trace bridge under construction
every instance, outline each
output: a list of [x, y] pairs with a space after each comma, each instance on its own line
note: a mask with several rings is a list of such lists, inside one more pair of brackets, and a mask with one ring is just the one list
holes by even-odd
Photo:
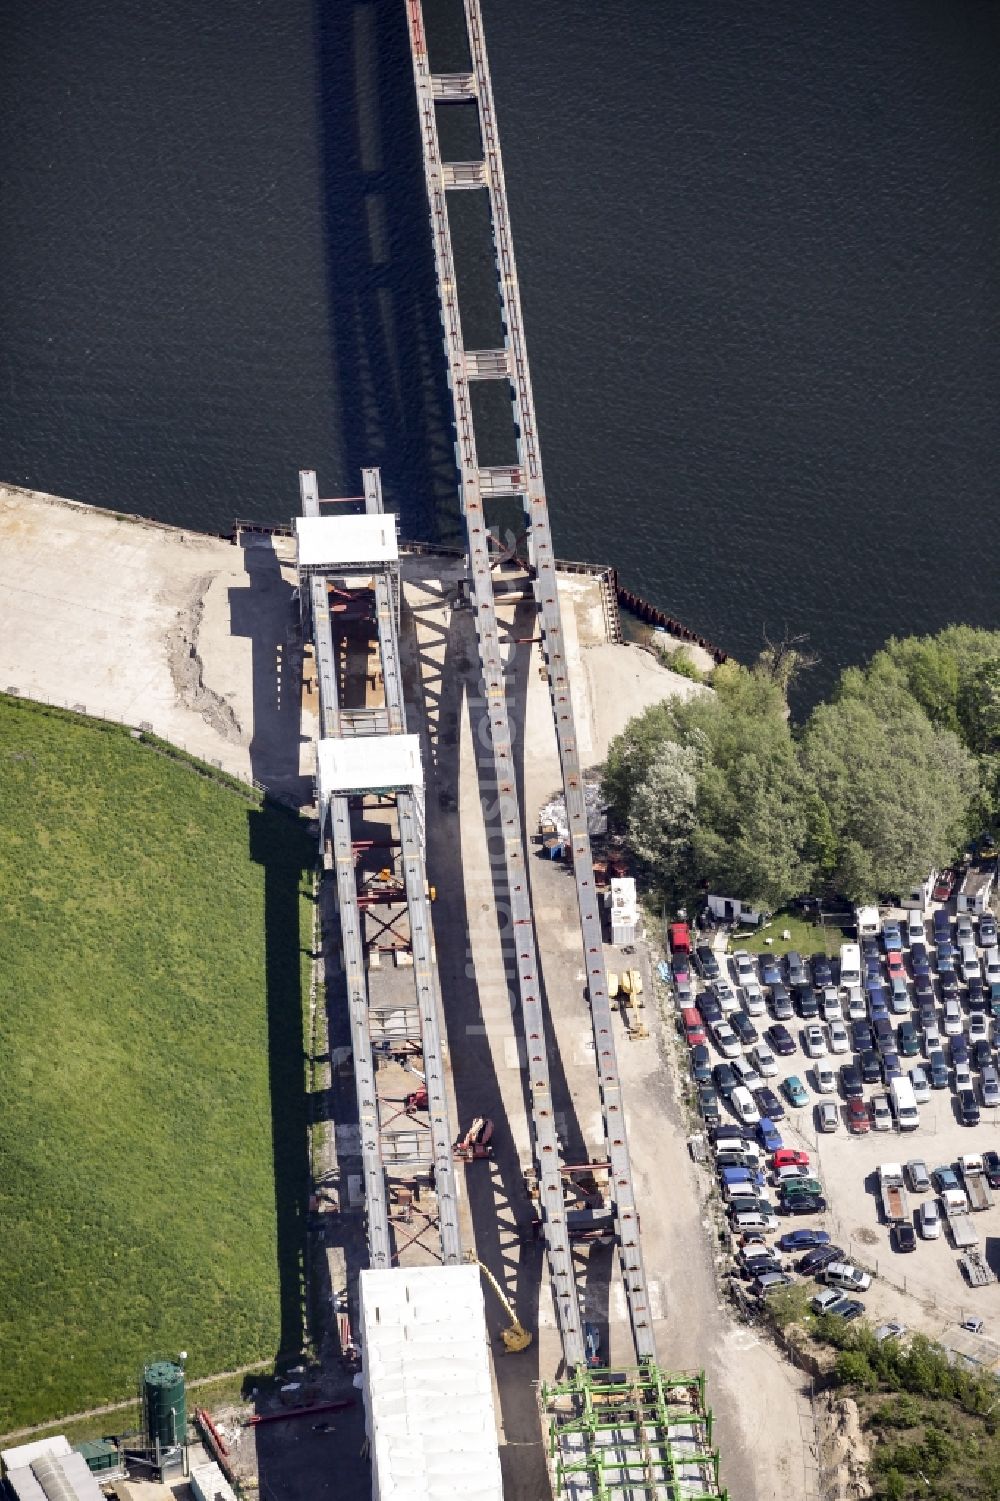
[[[454, 406], [455, 451], [466, 548], [465, 594], [474, 621], [495, 788], [503, 889], [523, 1046], [538, 1217], [565, 1368], [563, 1380], [541, 1383], [538, 1396], [555, 1495], [639, 1498], [723, 1497], [701, 1376], [668, 1373], [659, 1364], [642, 1247], [604, 956], [601, 918], [517, 277], [479, 0], [464, 0], [470, 67], [463, 73], [435, 74], [430, 65], [421, 0], [405, 0], [448, 377]], [[418, 736], [408, 732], [399, 640], [400, 584], [395, 518], [383, 511], [378, 471], [365, 470], [361, 497], [324, 502], [311, 470], [300, 475], [301, 514], [296, 523], [301, 609], [314, 654], [319, 703], [316, 785], [321, 850], [336, 882], [339, 948], [350, 1023], [369, 1263], [374, 1270], [421, 1268], [457, 1269], [463, 1261], [456, 1165], [488, 1152], [489, 1122], [475, 1120], [463, 1136], [450, 1121], [441, 1000], [425, 848], [424, 780]], [[579, 1010], [590, 1018], [603, 1133], [601, 1201], [613, 1244], [635, 1353], [627, 1369], [601, 1364], [588, 1344], [573, 1236], [575, 1193], [554, 1110], [544, 997], [508, 695], [508, 649], [497, 598], [515, 580], [535, 611], [529, 639], [541, 648], [561, 769], [583, 965]], [[488, 195], [504, 342], [498, 349], [465, 348], [449, 217], [449, 195], [470, 190]], [[479, 465], [470, 387], [473, 381], [501, 382], [508, 387], [518, 462], [501, 468]], [[442, 161], [438, 130], [439, 109], [475, 110], [482, 153], [472, 161]], [[513, 498], [523, 506], [523, 534], [512, 546], [500, 543], [500, 524]], [[366, 1403], [374, 1376], [366, 1353]], [[379, 1474], [380, 1495], [394, 1493]]]

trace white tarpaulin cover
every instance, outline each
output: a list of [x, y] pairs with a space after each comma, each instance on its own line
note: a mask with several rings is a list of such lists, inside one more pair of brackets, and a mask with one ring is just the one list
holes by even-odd
[[299, 566], [336, 569], [345, 566], [392, 562], [398, 559], [398, 549], [395, 514], [303, 516], [295, 518]]
[[317, 768], [320, 799], [325, 804], [331, 795], [384, 788], [419, 787], [423, 784], [419, 737], [415, 735], [372, 735], [353, 737], [323, 737], [318, 741]]
[[360, 1273], [360, 1317], [366, 1421], [371, 1450], [374, 1501], [502, 1501], [501, 1476], [480, 1271], [476, 1266], [367, 1270]]

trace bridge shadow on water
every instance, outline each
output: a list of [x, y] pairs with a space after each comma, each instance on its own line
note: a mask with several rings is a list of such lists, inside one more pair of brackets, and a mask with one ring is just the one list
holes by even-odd
[[399, 513], [403, 535], [451, 543], [458, 535], [451, 403], [446, 379], [405, 12], [402, 0], [317, 0], [314, 15], [321, 183], [327, 263], [327, 294], [343, 473], [349, 486], [363, 466], [380, 465], [385, 506]]

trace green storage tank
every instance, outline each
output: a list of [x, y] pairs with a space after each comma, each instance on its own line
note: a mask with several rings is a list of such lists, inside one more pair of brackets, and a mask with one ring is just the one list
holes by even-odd
[[185, 1372], [179, 1365], [169, 1361], [159, 1361], [145, 1367], [143, 1375], [143, 1405], [146, 1431], [150, 1446], [155, 1448], [158, 1442], [161, 1449], [185, 1443], [186, 1434]]

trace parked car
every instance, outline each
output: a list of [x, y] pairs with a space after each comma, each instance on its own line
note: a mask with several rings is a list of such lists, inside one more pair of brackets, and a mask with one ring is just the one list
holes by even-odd
[[830, 1236], [828, 1232], [809, 1228], [804, 1228], [785, 1233], [778, 1241], [777, 1246], [782, 1252], [789, 1253], [806, 1250], [810, 1248], [829, 1245], [830, 1241]]
[[756, 1137], [765, 1152], [771, 1153], [782, 1148], [783, 1139], [772, 1118], [762, 1115], [756, 1127]]
[[843, 1008], [839, 992], [834, 986], [824, 988], [820, 998], [820, 1014], [826, 1023], [843, 1022]]
[[874, 1036], [871, 1028], [867, 1021], [858, 1021], [852, 1024], [851, 1033], [851, 1040], [854, 1052], [860, 1053], [872, 1049], [874, 1045]]
[[827, 1200], [820, 1195], [803, 1194], [793, 1197], [784, 1196], [779, 1209], [784, 1215], [795, 1215], [821, 1214], [827, 1211]]
[[830, 1286], [836, 1286], [852, 1292], [865, 1292], [871, 1287], [872, 1278], [870, 1274], [852, 1263], [840, 1261], [832, 1263], [824, 1270], [820, 1279]]
[[989, 1040], [989, 1023], [986, 1017], [981, 1012], [970, 1016], [968, 1030], [968, 1039], [971, 1045], [980, 1040]]
[[808, 969], [800, 954], [795, 951], [789, 951], [785, 957], [785, 967], [788, 979], [788, 983], [792, 986], [808, 983]]
[[963, 1126], [979, 1126], [981, 1117], [979, 1104], [972, 1088], [959, 1090], [957, 1100], [960, 1119]]
[[723, 1099], [728, 1099], [738, 1082], [730, 1064], [723, 1062], [715, 1065], [713, 1072], [713, 1079], [716, 1087]]
[[859, 985], [848, 987], [846, 995], [846, 1005], [847, 1019], [852, 1022], [863, 1020], [867, 1018], [867, 1003], [863, 992]]
[[772, 1167], [776, 1172], [787, 1167], [808, 1167], [810, 1159], [808, 1153], [801, 1149], [789, 1147], [783, 1147], [774, 1154], [772, 1160]]
[[902, 950], [902, 937], [899, 922], [895, 919], [888, 919], [883, 921], [881, 933], [883, 948], [887, 955], [892, 951]]
[[887, 1016], [878, 1015], [874, 1018], [873, 1025], [876, 1041], [876, 1046], [881, 1052], [894, 1047], [894, 1034], [891, 1022]]
[[811, 964], [814, 986], [820, 990], [833, 985], [833, 973], [830, 959], [824, 954], [819, 953], [812, 955]]
[[988, 949], [998, 944], [998, 928], [996, 919], [991, 912], [985, 912], [979, 915], [978, 924], [978, 938], [981, 948]]
[[968, 1062], [960, 1062], [955, 1064], [954, 1071], [954, 1089], [957, 1095], [964, 1091], [969, 1092], [973, 1091], [973, 1080], [970, 1066]]
[[750, 1047], [759, 1039], [759, 1033], [747, 1014], [737, 1009], [728, 1017], [729, 1025], [736, 1034], [741, 1044], [745, 1047]]
[[855, 1064], [843, 1064], [840, 1070], [840, 1081], [842, 1094], [846, 1100], [859, 1099], [863, 1092], [863, 1082], [860, 1069]]
[[897, 1253], [907, 1253], [916, 1251], [917, 1241], [916, 1233], [909, 1223], [897, 1223], [892, 1226], [891, 1239], [894, 1248]]
[[734, 1059], [740, 1054], [741, 1050], [739, 1041], [731, 1026], [725, 1021], [720, 1021], [712, 1025], [711, 1031], [712, 1037], [718, 1052], [726, 1059]]
[[771, 1049], [765, 1042], [761, 1041], [751, 1050], [750, 1057], [759, 1075], [764, 1079], [776, 1076], [779, 1071], [777, 1061]]
[[917, 1211], [917, 1223], [921, 1234], [923, 1238], [930, 1240], [939, 1238], [941, 1234], [941, 1216], [937, 1200], [932, 1198], [921, 1202]]
[[949, 1165], [941, 1165], [932, 1170], [931, 1176], [933, 1184], [939, 1195], [954, 1190], [961, 1190], [962, 1186], [955, 1169]]
[[972, 918], [967, 912], [961, 912], [956, 915], [955, 930], [956, 943], [960, 949], [965, 945], [974, 944], [974, 934]]
[[755, 1100], [758, 1109], [762, 1117], [766, 1117], [773, 1121], [784, 1119], [785, 1115], [784, 1106], [775, 1091], [765, 1084], [756, 1091]]
[[744, 999], [744, 1007], [748, 1015], [752, 1017], [758, 1017], [766, 1013], [766, 1003], [763, 991], [758, 982], [754, 980], [746, 983], [742, 988]]
[[705, 1042], [701, 1042], [691, 1049], [690, 1056], [692, 1075], [696, 1085], [711, 1082], [713, 1066], [710, 1052]]
[[916, 1193], [927, 1193], [931, 1187], [931, 1182], [926, 1163], [923, 1159], [911, 1159], [905, 1165], [905, 1170], [911, 1190]]
[[982, 1068], [981, 1083], [982, 1104], [985, 1108], [994, 1109], [1000, 1106], [1000, 1077], [995, 1066], [991, 1064]]
[[842, 1020], [834, 1020], [829, 1023], [828, 1029], [830, 1050], [833, 1054], [841, 1055], [850, 1052], [850, 1043], [845, 1025]]
[[910, 1068], [908, 1075], [917, 1105], [927, 1103], [930, 1098], [930, 1084], [927, 1071], [923, 1067], [918, 1065]]
[[808, 1104], [808, 1095], [800, 1079], [795, 1075], [790, 1075], [783, 1082], [781, 1087], [790, 1105], [794, 1108], [800, 1108]]
[[732, 962], [737, 984], [744, 987], [749, 981], [757, 981], [757, 971], [756, 966], [749, 952], [744, 950], [736, 950], [732, 955]]
[[759, 963], [760, 975], [762, 983], [769, 988], [783, 981], [780, 959], [777, 955], [769, 952], [759, 956]]
[[769, 1272], [755, 1278], [751, 1285], [750, 1290], [753, 1295], [760, 1299], [764, 1299], [780, 1289], [793, 1283], [794, 1278], [786, 1273], [782, 1272]]
[[930, 972], [930, 963], [928, 951], [925, 942], [911, 944], [910, 953], [911, 967], [915, 978], [929, 976]]
[[837, 1075], [832, 1065], [825, 1061], [820, 1061], [814, 1071], [816, 1091], [820, 1094], [835, 1094], [837, 1089]]
[[917, 1056], [920, 1051], [920, 1037], [915, 1023], [911, 1019], [906, 1019], [900, 1023], [897, 1033], [897, 1044], [899, 1053], [905, 1057]]
[[782, 1056], [789, 1056], [795, 1052], [795, 1042], [787, 1027], [780, 1023], [775, 1023], [766, 1030], [765, 1036], [775, 1054]]
[[891, 1131], [893, 1122], [892, 1116], [887, 1097], [883, 1094], [879, 1094], [872, 1097], [870, 1104], [871, 1117], [873, 1129], [878, 1132], [884, 1132]]
[[951, 1039], [949, 1050], [953, 1067], [968, 1064], [970, 1055], [968, 1042], [964, 1034], [960, 1033]]
[[784, 1021], [790, 1020], [794, 1014], [791, 999], [789, 993], [783, 984], [777, 983], [771, 989], [771, 1005], [772, 1013], [777, 1020]]
[[971, 1061], [973, 1066], [982, 1073], [992, 1066], [993, 1051], [990, 1044], [987, 1040], [979, 1039], [972, 1044], [972, 1054]]
[[809, 1019], [817, 1016], [819, 1009], [819, 1001], [810, 984], [800, 984], [793, 987], [793, 996], [796, 1008], [803, 1019]]
[[704, 1018], [698, 1009], [694, 1007], [687, 1007], [682, 1009], [680, 1016], [681, 1025], [686, 1042], [692, 1047], [706, 1042], [706, 1034]]
[[796, 1264], [796, 1270], [805, 1275], [814, 1275], [828, 1265], [842, 1257], [844, 1253], [839, 1247], [828, 1243], [823, 1243], [806, 1252]]
[[893, 950], [887, 954], [886, 965], [890, 982], [899, 979], [905, 982], [905, 972], [901, 951]]
[[948, 1088], [949, 1082], [948, 1070], [943, 1051], [939, 1048], [931, 1050], [928, 1059], [928, 1065], [930, 1073], [930, 1080], [932, 1089]]
[[865, 1306], [860, 1300], [842, 1297], [827, 1311], [831, 1316], [839, 1317], [845, 1322], [849, 1322], [863, 1315], [865, 1311]]
[[729, 1015], [729, 1013], [739, 1008], [739, 999], [735, 990], [726, 980], [720, 978], [712, 984], [710, 988], [721, 1007], [724, 1015]]
[[902, 1077], [902, 1068], [898, 1054], [887, 1050], [882, 1057], [882, 1074], [884, 1082], [888, 1085], [892, 1078]]
[[943, 1030], [946, 1036], [959, 1037], [963, 1029], [961, 1008], [957, 1000], [950, 998], [945, 1000], [943, 1008]]
[[870, 1084], [879, 1082], [882, 1076], [881, 1067], [881, 1060], [879, 1054], [873, 1050], [868, 1050], [859, 1056], [859, 1066], [864, 1083]]
[[812, 1024], [804, 1027], [802, 1036], [804, 1052], [808, 1058], [814, 1059], [826, 1056], [827, 1050], [826, 1041], [822, 1027], [818, 1024]]
[[704, 1022], [708, 1026], [713, 1025], [723, 1020], [723, 1013], [721, 1005], [713, 994], [708, 991], [703, 991], [697, 998], [695, 1004]]
[[833, 1101], [821, 1101], [816, 1108], [816, 1123], [818, 1131], [825, 1134], [835, 1133], [839, 1129], [840, 1119], [839, 1109]]
[[1000, 1153], [993, 1149], [989, 1149], [982, 1153], [984, 1169], [990, 1186], [994, 1188], [1000, 1188]]
[[753, 1093], [762, 1086], [763, 1081], [757, 1073], [749, 1059], [741, 1055], [733, 1058], [732, 1063], [733, 1070], [739, 1084]]
[[954, 870], [946, 869], [940, 873], [933, 889], [933, 900], [946, 902], [950, 897], [954, 888], [956, 879]]
[[706, 1124], [712, 1124], [721, 1120], [721, 1102], [717, 1091], [711, 1084], [700, 1085], [697, 1092], [697, 1101], [699, 1110]]
[[737, 1086], [733, 1091], [730, 1097], [730, 1104], [738, 1119], [747, 1124], [752, 1124], [760, 1120], [760, 1112], [749, 1090], [742, 1086]]

